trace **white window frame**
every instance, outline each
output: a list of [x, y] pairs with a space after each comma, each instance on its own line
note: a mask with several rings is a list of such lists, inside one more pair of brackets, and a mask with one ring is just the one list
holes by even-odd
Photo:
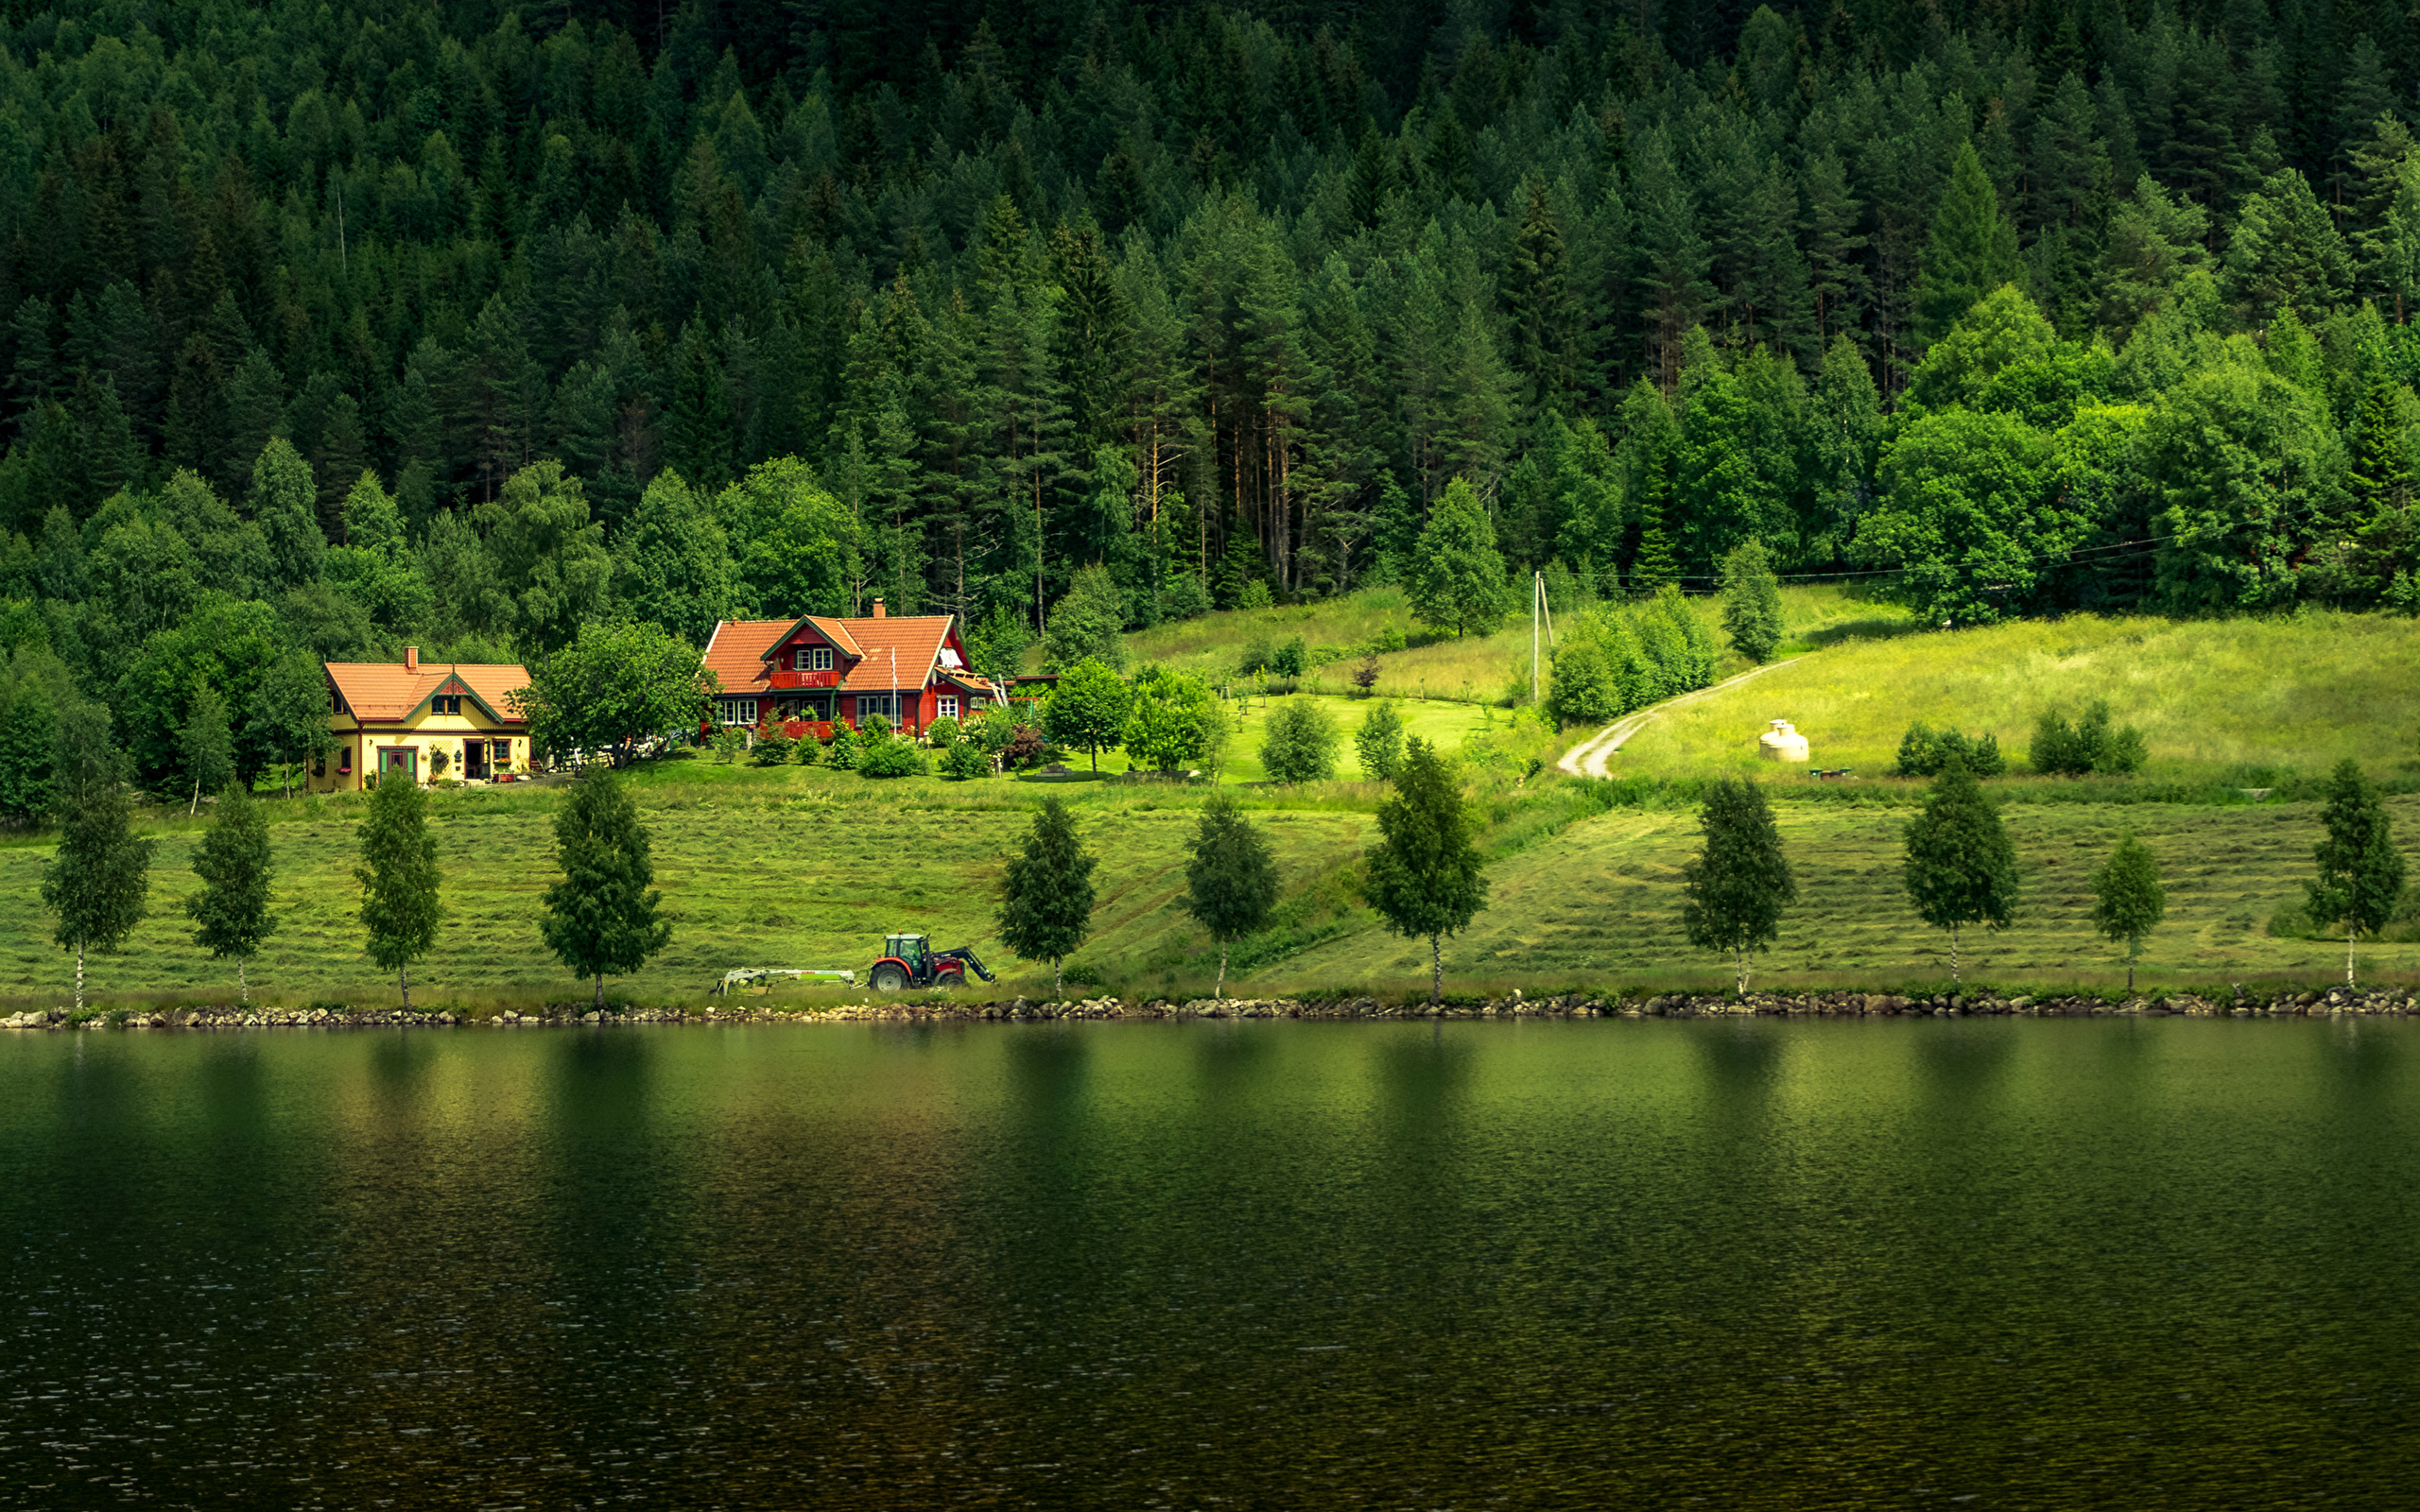
[[957, 718], [959, 712], [959, 698], [953, 695], [937, 695], [939, 717]]
[[832, 668], [832, 648], [828, 646], [794, 647], [793, 671], [826, 671]]
[[753, 698], [727, 698], [721, 700], [722, 723], [728, 726], [754, 726], [757, 721], [757, 700]]

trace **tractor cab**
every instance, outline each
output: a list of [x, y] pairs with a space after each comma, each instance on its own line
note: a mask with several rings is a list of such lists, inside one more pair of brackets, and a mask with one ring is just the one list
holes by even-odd
[[892, 934], [886, 937], [884, 956], [897, 959], [908, 968], [911, 981], [921, 984], [929, 974], [931, 957], [928, 935], [919, 934]]

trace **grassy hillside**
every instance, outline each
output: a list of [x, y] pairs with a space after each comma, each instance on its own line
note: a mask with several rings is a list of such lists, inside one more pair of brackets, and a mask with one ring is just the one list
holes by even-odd
[[[1002, 975], [1001, 992], [1046, 993], [1047, 971], [1010, 959], [993, 935], [991, 888], [1045, 788], [1038, 782], [873, 782], [814, 768], [763, 770], [679, 762], [642, 769], [636, 782], [655, 838], [658, 878], [679, 922], [675, 946], [626, 988], [651, 999], [691, 998], [735, 965], [864, 966], [888, 930], [921, 927], [943, 944], [973, 944]], [[2085, 877], [2127, 822], [2161, 854], [2170, 875], [2171, 921], [2152, 943], [2147, 981], [2329, 976], [2342, 957], [2329, 942], [2271, 937], [2266, 925], [2308, 873], [2317, 817], [2308, 804], [2182, 809], [2064, 804], [2010, 811], [2027, 873], [2027, 902], [2015, 931], [1967, 944], [1974, 969], [2007, 982], [2112, 982], [2123, 967], [2087, 927]], [[1721, 965], [1686, 947], [1677, 927], [1679, 868], [1697, 845], [1693, 815], [1682, 810], [1598, 814], [1584, 783], [1483, 779], [1494, 899], [1465, 936], [1449, 943], [1449, 983], [1547, 987], [1722, 983]], [[1246, 990], [1288, 991], [1316, 987], [1413, 988], [1426, 978], [1426, 944], [1389, 936], [1354, 894], [1355, 861], [1373, 837], [1373, 787], [1341, 782], [1298, 793], [1249, 795], [1276, 845], [1288, 894], [1275, 928], [1237, 947], [1237, 980]], [[551, 879], [551, 818], [559, 789], [441, 794], [434, 804], [450, 914], [436, 955], [414, 972], [431, 1001], [475, 1001], [576, 992], [538, 941], [537, 897]], [[1910, 918], [1898, 890], [1898, 832], [1908, 810], [1784, 803], [1780, 819], [1805, 890], [1766, 979], [1892, 984], [1943, 974], [1943, 942]], [[1142, 993], [1205, 991], [1216, 957], [1176, 904], [1200, 791], [1078, 782], [1061, 784], [1100, 865], [1095, 936], [1074, 958], [1084, 975]], [[360, 954], [353, 872], [357, 799], [298, 804], [274, 829], [282, 929], [252, 971], [252, 982], [282, 1000], [379, 1001], [392, 989]], [[124, 954], [93, 960], [95, 991], [224, 995], [232, 974], [193, 949], [181, 910], [197, 824], [161, 825], [150, 918]], [[0, 846], [0, 997], [45, 1005], [64, 999], [72, 962], [50, 944], [35, 885], [47, 843]], [[2420, 973], [2420, 943], [2364, 945], [2365, 972]], [[2401, 835], [2420, 835], [2420, 798], [2393, 799]]]
[[1891, 768], [1901, 735], [1911, 721], [1994, 732], [2014, 763], [2021, 763], [2036, 717], [2048, 706], [2077, 712], [2092, 697], [2107, 698], [2117, 720], [2144, 730], [2151, 756], [2146, 778], [2269, 784], [2284, 774], [2320, 774], [2349, 755], [2381, 777], [2420, 768], [2420, 621], [2318, 612], [2290, 618], [2185, 622], [2083, 617], [1952, 631], [1891, 634], [1887, 621], [1860, 627], [1879, 637], [1839, 639], [1752, 681], [1649, 724], [1610, 765], [1616, 774], [1669, 776], [1775, 770], [1754, 759], [1754, 738], [1774, 718], [1789, 718], [1811, 742], [1813, 763], [1879, 776]]

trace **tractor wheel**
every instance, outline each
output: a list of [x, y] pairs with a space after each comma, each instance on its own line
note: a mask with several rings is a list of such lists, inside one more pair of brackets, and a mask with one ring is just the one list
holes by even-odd
[[873, 989], [881, 992], [892, 992], [902, 990], [908, 985], [905, 974], [895, 966], [884, 965], [876, 968], [872, 974], [871, 983]]

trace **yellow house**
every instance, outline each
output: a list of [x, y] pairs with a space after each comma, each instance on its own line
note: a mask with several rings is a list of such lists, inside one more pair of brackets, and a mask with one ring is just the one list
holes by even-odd
[[527, 726], [509, 696], [530, 681], [521, 664], [424, 664], [414, 645], [401, 663], [324, 663], [332, 705], [328, 724], [337, 748], [315, 764], [309, 784], [314, 792], [359, 791], [372, 773], [380, 780], [401, 773], [421, 783], [448, 780], [479, 782], [527, 774], [531, 754]]

